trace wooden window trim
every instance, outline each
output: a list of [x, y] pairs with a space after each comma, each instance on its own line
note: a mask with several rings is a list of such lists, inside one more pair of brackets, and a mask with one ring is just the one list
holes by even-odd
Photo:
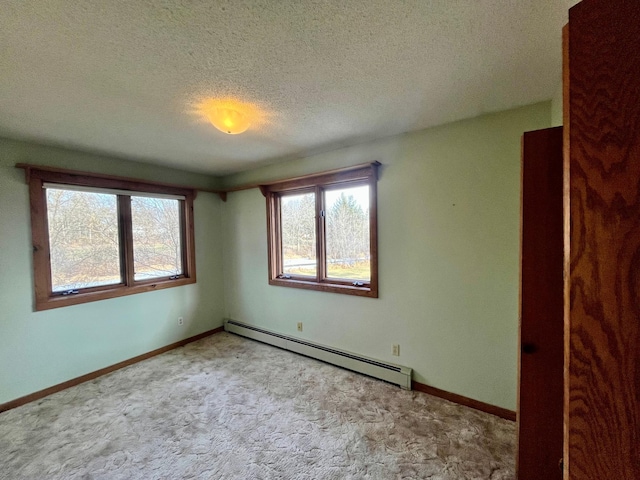
[[[196, 279], [194, 227], [193, 212], [194, 189], [168, 185], [162, 185], [118, 177], [71, 171], [61, 171], [56, 169], [29, 167], [27, 171], [27, 180], [29, 187], [33, 256], [35, 302], [35, 310], [38, 311], [175, 287], [195, 283]], [[176, 278], [163, 277], [140, 281], [134, 281], [133, 244], [131, 226], [131, 215], [130, 196], [118, 195], [118, 207], [122, 282], [113, 285], [90, 287], [71, 295], [63, 295], [52, 292], [48, 226], [45, 182], [59, 184], [131, 191], [133, 196], [137, 192], [183, 196], [181, 215], [181, 227], [183, 246], [183, 274]]]
[[[268, 253], [268, 280], [270, 285], [280, 286], [367, 297], [378, 298], [377, 202], [377, 183], [379, 162], [375, 162], [355, 167], [290, 179], [259, 186], [266, 198], [267, 214]], [[351, 281], [326, 277], [325, 238], [324, 218], [319, 214], [323, 207], [324, 198], [323, 191], [348, 186], [351, 185], [369, 185], [369, 203], [370, 255], [371, 280], [363, 286], [354, 286]], [[283, 270], [282, 258], [280, 200], [282, 195], [314, 191], [316, 198], [316, 250], [317, 266], [315, 278], [293, 275], [289, 278], [281, 278], [280, 275]]]

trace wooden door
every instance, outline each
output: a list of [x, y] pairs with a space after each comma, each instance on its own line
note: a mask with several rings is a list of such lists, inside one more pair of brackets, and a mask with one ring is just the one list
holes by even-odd
[[565, 289], [566, 312], [565, 316], [567, 347], [565, 389], [565, 478], [572, 480], [640, 480], [640, 0], [585, 0], [570, 10], [568, 31], [565, 35], [565, 127], [565, 177], [567, 181], [566, 213], [571, 225], [566, 225], [565, 261], [568, 274]]
[[524, 133], [522, 142], [520, 323], [519, 387], [517, 424], [518, 434], [517, 472], [519, 480], [560, 480], [563, 474], [559, 464], [562, 457], [563, 431], [563, 301], [563, 136], [562, 127]]

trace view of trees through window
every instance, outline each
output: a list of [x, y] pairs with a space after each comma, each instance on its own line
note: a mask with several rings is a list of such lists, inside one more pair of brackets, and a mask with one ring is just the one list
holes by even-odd
[[117, 195], [47, 188], [46, 193], [49, 233], [52, 291], [57, 292], [96, 286], [116, 284], [121, 282], [120, 257], [119, 252]]
[[180, 201], [175, 199], [168, 199], [131, 196], [131, 203], [134, 257], [134, 279], [139, 280], [183, 274], [180, 215]]
[[[78, 191], [54, 188], [46, 188], [52, 286], [52, 292], [61, 292], [83, 288], [118, 284], [122, 282], [118, 220], [118, 202], [116, 194]], [[135, 280], [142, 280], [183, 274], [180, 200], [171, 199], [131, 196], [131, 205]]]
[[[353, 187], [324, 190], [325, 216], [325, 230], [326, 264], [327, 277], [369, 281], [370, 277], [369, 201], [369, 187], [365, 185]], [[312, 276], [316, 277], [316, 237], [315, 214], [315, 196], [312, 192], [306, 194], [284, 195], [281, 198], [282, 246], [283, 269], [285, 274]]]
[[334, 278], [343, 278], [370, 281], [369, 199], [369, 187], [365, 185], [356, 187], [331, 190], [325, 191], [325, 198], [326, 220], [325, 224], [326, 232], [327, 277]]
[[286, 195], [281, 197], [282, 246], [283, 270], [285, 274], [290, 274], [310, 276], [316, 276], [316, 242], [315, 219], [315, 193], [310, 193], [294, 195]]

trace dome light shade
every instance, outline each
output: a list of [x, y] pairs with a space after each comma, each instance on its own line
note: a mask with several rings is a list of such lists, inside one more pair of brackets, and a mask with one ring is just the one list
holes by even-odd
[[232, 108], [219, 106], [211, 109], [207, 113], [208, 120], [220, 131], [229, 134], [239, 134], [244, 132], [250, 127], [250, 119], [244, 113]]
[[215, 98], [211, 97], [197, 99], [191, 104], [192, 108], [191, 113], [200, 117], [201, 121], [211, 124], [223, 133], [233, 135], [243, 133], [249, 128], [259, 130], [266, 125], [270, 124], [269, 118], [272, 114], [256, 104], [230, 97]]

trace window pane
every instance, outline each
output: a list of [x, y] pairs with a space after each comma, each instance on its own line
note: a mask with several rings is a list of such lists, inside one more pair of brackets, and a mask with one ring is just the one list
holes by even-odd
[[317, 272], [316, 257], [315, 205], [315, 193], [293, 195], [282, 195], [281, 201], [282, 247], [283, 270], [285, 274], [309, 276], [315, 277]]
[[181, 204], [179, 200], [131, 196], [131, 205], [134, 258], [134, 280], [142, 280], [183, 274], [182, 255], [182, 244], [180, 213]]
[[370, 250], [369, 227], [369, 185], [354, 187], [326, 190], [325, 195], [327, 277], [370, 281]]
[[118, 228], [117, 196], [112, 194], [104, 194], [55, 189], [46, 189], [52, 285], [52, 291], [56, 292], [89, 287], [117, 284], [121, 282]]

